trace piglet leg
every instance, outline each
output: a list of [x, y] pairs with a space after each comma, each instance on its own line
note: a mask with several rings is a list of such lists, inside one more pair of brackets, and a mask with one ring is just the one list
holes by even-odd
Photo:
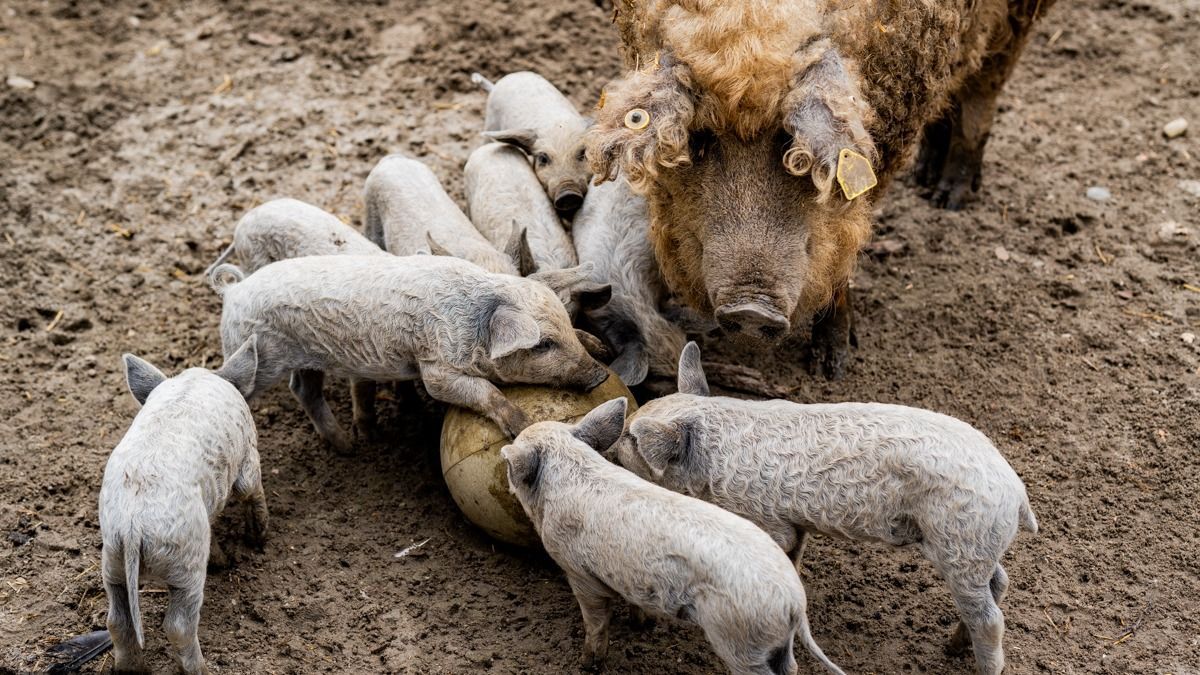
[[340, 454], [349, 454], [352, 449], [352, 441], [335, 419], [323, 395], [324, 373], [320, 371], [304, 370], [292, 371], [289, 386], [321, 436]]
[[608, 631], [612, 610], [613, 592], [598, 581], [592, 578], [568, 572], [568, 581], [580, 606], [585, 632], [582, 668], [600, 670], [607, 657], [609, 640]]
[[422, 363], [420, 366], [422, 382], [430, 396], [443, 402], [471, 409], [491, 419], [508, 436], [514, 438], [529, 424], [527, 417], [517, 406], [504, 397], [502, 393], [488, 380], [463, 374], [433, 363]]

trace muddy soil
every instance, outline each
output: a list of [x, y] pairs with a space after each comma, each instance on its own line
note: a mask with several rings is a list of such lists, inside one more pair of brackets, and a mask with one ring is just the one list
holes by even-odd
[[[219, 361], [218, 300], [199, 278], [247, 208], [281, 195], [310, 201], [361, 225], [361, 184], [375, 160], [394, 150], [421, 157], [461, 197], [461, 165], [479, 139], [483, 99], [468, 74], [539, 70], [586, 108], [619, 66], [607, 13], [587, 0], [490, 2], [232, 3], [0, 1], [0, 59], [4, 73], [31, 79], [32, 90], [0, 84], [0, 647], [0, 670], [34, 670], [45, 645], [103, 625], [106, 605], [98, 573], [97, 491], [104, 463], [137, 410], [123, 383], [119, 355], [133, 350], [170, 371]], [[1200, 270], [1200, 195], [1192, 182], [1200, 179], [1200, 6], [1193, 0], [1081, 0], [1058, 3], [1039, 26], [1002, 104], [987, 158], [982, 198], [963, 212], [938, 211], [902, 182], [881, 203], [877, 237], [893, 245], [864, 258], [857, 276], [859, 341], [849, 378], [831, 384], [806, 373], [799, 342], [759, 355], [710, 344], [710, 358], [758, 367], [799, 401], [877, 400], [928, 407], [964, 418], [992, 437], [1027, 483], [1042, 532], [1020, 537], [1008, 555], [1007, 655], [1010, 673], [1200, 673]], [[545, 557], [493, 543], [460, 516], [441, 479], [436, 448], [440, 420], [410, 403], [383, 403], [386, 438], [345, 459], [324, 448], [283, 386], [254, 404], [274, 530], [263, 554], [231, 543], [232, 565], [209, 575], [200, 639], [216, 672], [562, 673], [578, 671], [582, 636], [579, 614], [560, 571]], [[945, 590], [918, 554], [819, 538], [808, 553], [809, 612], [818, 642], [849, 672], [969, 673], [971, 662], [942, 652], [957, 615]], [[612, 630], [611, 673], [722, 673], [699, 631], [676, 623], [634, 632], [621, 611]], [[150, 589], [143, 600], [151, 663], [163, 671], [171, 665], [160, 628], [164, 596]], [[1167, 141], [1161, 126], [1182, 115], [1192, 122], [1188, 135]], [[346, 388], [333, 387], [336, 414], [349, 417]], [[236, 540], [237, 517], [225, 517], [217, 529]], [[392, 553], [427, 538], [417, 553], [396, 561]], [[1084, 197], [1091, 185], [1111, 191], [1106, 202]], [[817, 672], [802, 652], [800, 672]]]

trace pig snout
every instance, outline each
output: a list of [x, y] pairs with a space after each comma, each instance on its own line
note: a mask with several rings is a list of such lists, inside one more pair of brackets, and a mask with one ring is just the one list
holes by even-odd
[[552, 195], [553, 205], [556, 211], [561, 215], [569, 216], [574, 214], [581, 206], [583, 202], [584, 187], [572, 183], [557, 185], [552, 191]]
[[597, 364], [587, 377], [584, 384], [582, 386], [585, 392], [590, 392], [606, 381], [609, 375], [608, 371], [604, 367]]
[[737, 299], [718, 305], [713, 314], [719, 324], [727, 333], [760, 341], [771, 342], [777, 341], [790, 331], [790, 322], [775, 304], [765, 299]]

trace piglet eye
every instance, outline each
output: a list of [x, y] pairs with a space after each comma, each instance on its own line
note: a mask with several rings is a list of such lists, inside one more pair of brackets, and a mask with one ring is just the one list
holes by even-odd
[[550, 157], [545, 153], [538, 152], [535, 156], [535, 161], [538, 166], [547, 166], [550, 162]]
[[553, 340], [549, 338], [544, 338], [536, 344], [531, 350], [535, 352], [546, 352], [553, 348], [555, 344]]
[[577, 161], [584, 161], [586, 158], [586, 147], [581, 147], [577, 153]]
[[645, 128], [650, 123], [650, 116], [648, 112], [640, 108], [636, 108], [627, 112], [624, 119], [624, 123], [626, 127], [632, 130], [640, 130]]

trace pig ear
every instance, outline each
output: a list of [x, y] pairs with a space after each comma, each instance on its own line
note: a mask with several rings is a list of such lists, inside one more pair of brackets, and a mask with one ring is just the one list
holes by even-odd
[[161, 371], [147, 361], [126, 352], [123, 356], [128, 387], [135, 400], [144, 405], [150, 393], [160, 384], [167, 379]]
[[505, 252], [513, 261], [518, 270], [519, 276], [529, 276], [536, 271], [534, 258], [528, 242], [527, 229], [519, 226], [514, 219], [509, 240], [505, 248]]
[[611, 363], [610, 367], [618, 376], [625, 385], [631, 387], [642, 383], [648, 375], [649, 357], [641, 341], [634, 341], [626, 344], [619, 357]]
[[688, 343], [681, 352], [678, 366], [677, 387], [679, 393], [703, 396], [708, 396], [710, 392], [701, 361], [701, 354], [698, 346], [694, 341]]
[[441, 256], [454, 257], [450, 251], [436, 241], [430, 232], [426, 231], [426, 240], [432, 255]]
[[511, 145], [519, 149], [527, 155], [532, 155], [539, 135], [535, 129], [527, 128], [520, 128], [497, 131], [484, 131], [483, 135], [491, 140]]
[[216, 374], [234, 385], [243, 396], [248, 398], [254, 391], [258, 364], [257, 335], [254, 334], [232, 355], [223, 364]]
[[612, 295], [612, 289], [610, 284], [592, 281], [589, 276], [594, 269], [594, 263], [589, 261], [572, 268], [535, 273], [528, 277], [546, 285], [560, 297], [566, 306], [570, 301], [577, 302], [582, 309], [596, 309], [608, 303]]
[[508, 445], [501, 449], [501, 455], [507, 465], [507, 472], [510, 488], [514, 492], [519, 489], [531, 490], [535, 489], [541, 474], [542, 465], [540, 452], [537, 448]]
[[608, 450], [620, 437], [623, 432], [628, 402], [623, 396], [609, 401], [595, 408], [576, 424], [572, 431], [573, 435], [593, 449], [602, 453]]
[[508, 304], [500, 304], [492, 315], [489, 324], [489, 355], [491, 359], [498, 359], [523, 349], [529, 349], [538, 344], [541, 338], [541, 332], [537, 323], [528, 313]]
[[858, 87], [851, 67], [837, 51], [822, 40], [811, 55], [798, 54], [798, 59], [812, 62], [795, 77], [792, 89], [785, 98], [783, 127], [792, 137], [789, 149], [784, 153], [783, 164], [788, 172], [797, 176], [810, 175], [822, 202], [828, 199], [834, 188], [834, 177], [839, 174], [839, 162], [847, 163], [840, 176], [845, 199], [853, 199], [877, 184], [873, 169], [878, 154], [865, 126], [872, 113]]
[[688, 430], [682, 422], [668, 423], [649, 418], [639, 418], [634, 420], [630, 427], [630, 431], [636, 442], [637, 450], [649, 468], [654, 479], [659, 479], [670, 465], [684, 461], [687, 452]]
[[691, 86], [691, 73], [685, 64], [677, 63], [669, 51], [662, 51], [654, 62], [607, 86], [597, 107], [595, 123], [586, 136], [587, 156], [597, 183], [615, 179], [619, 169], [635, 186], [641, 186], [654, 179], [661, 169], [690, 164], [689, 143], [690, 128], [695, 117], [695, 104]]

